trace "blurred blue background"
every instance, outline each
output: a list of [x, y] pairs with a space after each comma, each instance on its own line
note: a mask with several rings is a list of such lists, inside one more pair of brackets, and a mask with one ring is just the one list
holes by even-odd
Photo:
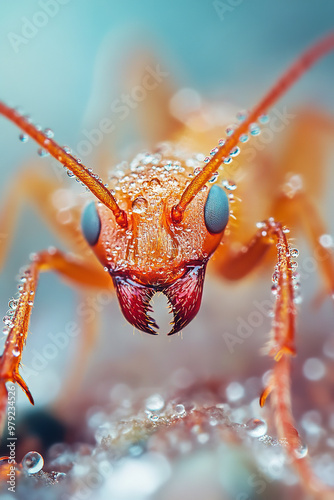
[[[334, 3], [330, 0], [314, 1], [310, 0], [250, 1], [171, 0], [164, 2], [149, 0], [125, 0], [121, 1], [86, 0], [52, 1], [18, 0], [14, 2], [0, 2], [0, 98], [13, 106], [20, 105], [38, 122], [53, 129], [60, 144], [75, 145], [82, 136], [81, 131], [87, 117], [87, 105], [92, 96], [97, 60], [107, 37], [109, 41], [111, 66], [115, 68], [115, 77], [121, 66], [122, 57], [143, 46], [152, 48], [158, 60], [164, 61], [175, 75], [175, 86], [190, 86], [200, 91], [203, 96], [234, 102], [240, 109], [252, 107], [294, 58], [315, 40], [334, 28]], [[14, 278], [20, 266], [26, 263], [30, 253], [58, 243], [34, 212], [27, 207], [16, 228], [14, 245], [1, 277], [0, 312], [5, 315], [8, 300], [15, 292], [16, 284]], [[61, 330], [65, 322], [73, 318], [74, 294], [54, 277], [43, 277], [36, 301], [28, 344], [29, 348], [39, 348], [47, 333]], [[125, 324], [114, 301], [111, 308], [116, 332], [110, 333], [110, 363], [128, 355], [127, 350], [134, 351], [139, 347], [144, 351], [154, 350], [143, 359], [157, 364], [162, 352], [181, 362], [179, 338], [159, 340], [161, 347], [148, 336], [140, 335], [133, 336], [131, 327]], [[334, 111], [334, 54], [323, 60], [286, 96], [285, 101], [294, 104], [311, 101], [325, 110]], [[5, 192], [10, 178], [21, 168], [24, 161], [33, 158], [46, 170], [50, 160], [37, 158], [35, 144], [21, 144], [18, 139], [19, 132], [10, 124], [1, 118], [0, 125], [0, 142], [1, 194]], [[53, 398], [59, 387], [59, 360], [54, 361], [39, 380], [35, 378], [28, 382], [36, 400], [43, 403]], [[20, 36], [25, 23], [38, 18], [38, 14], [46, 4], [55, 6], [55, 14], [29, 39], [17, 45], [17, 51], [13, 45], [13, 33]], [[210, 333], [197, 337], [187, 336], [187, 342], [198, 342], [197, 368], [205, 373], [209, 372], [212, 361], [208, 337]], [[196, 321], [199, 329], [210, 330], [202, 315]], [[69, 347], [68, 357], [74, 354], [75, 344]], [[66, 367], [66, 356], [61, 355], [61, 361]], [[23, 358], [29, 367], [29, 353]], [[119, 347], [122, 339], [126, 345], [123, 350]], [[219, 310], [220, 299], [215, 304]], [[113, 93], [112, 81], [109, 92]]]

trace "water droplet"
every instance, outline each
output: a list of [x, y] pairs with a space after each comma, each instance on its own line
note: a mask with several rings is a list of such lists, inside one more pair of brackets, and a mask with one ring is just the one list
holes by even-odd
[[299, 256], [299, 250], [296, 248], [292, 248], [291, 250], [290, 248], [290, 253], [291, 257], [296, 258]]
[[66, 473], [61, 472], [57, 472], [53, 475], [53, 479], [58, 482], [63, 481], [66, 477]]
[[161, 183], [158, 178], [155, 177], [150, 180], [149, 184], [153, 190], [157, 190], [156, 189], [161, 187]]
[[44, 131], [45, 136], [49, 138], [53, 138], [54, 137], [54, 133], [50, 128], [46, 128]]
[[267, 424], [264, 420], [258, 419], [250, 419], [246, 424], [248, 434], [253, 437], [260, 437], [266, 434], [267, 430]]
[[44, 464], [44, 460], [43, 458], [38, 452], [34, 451], [29, 451], [23, 458], [21, 463], [24, 470], [29, 474], [35, 474], [39, 472], [42, 468]]
[[7, 315], [3, 317], [3, 323], [9, 327], [12, 327], [13, 326], [12, 319], [10, 316]]
[[19, 135], [19, 140], [24, 143], [26, 143], [28, 141], [29, 137], [27, 134], [23, 134], [23, 133]]
[[260, 120], [258, 121], [262, 124], [265, 124], [269, 122], [269, 116], [265, 114], [263, 115], [261, 115], [258, 120]]
[[237, 187], [237, 185], [233, 182], [226, 179], [225, 178], [222, 182], [223, 187], [227, 190], [232, 191], [234, 191]]
[[210, 161], [210, 156], [209, 158], [208, 156], [204, 158], [204, 162], [207, 163]]
[[250, 134], [253, 136], [255, 136], [259, 135], [261, 131], [259, 126], [255, 123], [252, 123], [249, 127]]
[[208, 182], [212, 183], [216, 182], [219, 175], [218, 171], [217, 173], [216, 171], [211, 178], [210, 178]]
[[225, 159], [224, 157], [223, 163], [226, 164], [230, 164], [232, 162], [232, 158], [230, 157], [226, 157]]
[[132, 211], [135, 213], [140, 214], [145, 213], [148, 207], [148, 203], [146, 199], [144, 197], [140, 196], [139, 195], [132, 203]]
[[294, 450], [294, 454], [297, 459], [301, 459], [305, 457], [308, 453], [308, 448], [306, 444], [301, 443], [299, 447]]
[[214, 148], [210, 151], [210, 155], [213, 156], [218, 152], [218, 148], [216, 148], [218, 147]]
[[37, 150], [39, 156], [41, 157], [45, 157], [49, 155], [48, 151], [44, 150], [46, 149], [40, 148], [39, 147], [38, 152]]
[[279, 278], [279, 274], [278, 272], [274, 272], [272, 276], [272, 282], [276, 284], [277, 282], [278, 284]]
[[184, 415], [186, 411], [184, 405], [182, 404], [177, 404], [175, 407], [175, 409], [176, 413], [180, 416]]
[[226, 141], [224, 140], [226, 139], [220, 139], [218, 143], [220, 147], [224, 145]]
[[17, 308], [19, 301], [14, 299], [12, 299], [8, 302], [8, 306], [13, 310], [15, 310]]
[[238, 121], [243, 122], [246, 118], [248, 114], [248, 112], [244, 110], [242, 111], [237, 112], [236, 116], [238, 120]]
[[234, 126], [230, 126], [226, 128], [226, 135], [229, 137], [233, 135], [234, 131], [235, 131]]
[[245, 143], [249, 140], [249, 138], [248, 134], [242, 134], [239, 138], [240, 142]]
[[160, 394], [153, 394], [146, 400], [146, 404], [145, 405], [147, 410], [152, 412], [157, 411], [159, 411], [163, 409], [165, 405], [165, 401], [164, 400]]
[[240, 148], [237, 146], [235, 147], [231, 150], [230, 155], [231, 157], [235, 157], [239, 155], [240, 151]]

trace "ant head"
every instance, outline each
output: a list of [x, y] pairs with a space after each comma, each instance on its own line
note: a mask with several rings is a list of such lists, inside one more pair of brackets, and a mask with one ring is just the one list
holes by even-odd
[[186, 209], [180, 223], [174, 223], [172, 216], [172, 208], [178, 201], [194, 172], [194, 164], [166, 146], [154, 154], [138, 155], [126, 171], [118, 169], [111, 180], [112, 188], [119, 202], [120, 207], [126, 212], [128, 220], [128, 228], [122, 228], [117, 224], [111, 211], [101, 204], [90, 203], [84, 210], [82, 224], [84, 235], [101, 262], [113, 278], [122, 311], [127, 320], [137, 328], [149, 333], [155, 333], [156, 323], [149, 315], [151, 298], [157, 292], [162, 292], [166, 295], [171, 306], [174, 317], [173, 327], [170, 334], [175, 333], [187, 325], [199, 310], [207, 261], [220, 242], [229, 218], [228, 200], [224, 190], [216, 184], [206, 183]]

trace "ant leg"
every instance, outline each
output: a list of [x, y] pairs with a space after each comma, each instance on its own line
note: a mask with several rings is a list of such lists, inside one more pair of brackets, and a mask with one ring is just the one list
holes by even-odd
[[64, 254], [57, 250], [39, 252], [25, 271], [21, 279], [22, 286], [18, 299], [13, 301], [12, 309], [14, 313], [6, 319], [6, 327], [8, 332], [3, 353], [0, 359], [0, 416], [1, 430], [3, 426], [7, 401], [7, 391], [4, 383], [9, 381], [18, 383], [24, 391], [33, 405], [33, 398], [26, 384], [19, 373], [19, 367], [28, 332], [29, 322], [40, 272], [50, 271], [54, 271], [78, 285], [92, 287], [98, 287], [106, 289], [111, 289], [111, 281], [104, 271], [96, 272], [96, 268], [89, 265], [71, 256]]
[[36, 208], [39, 214], [45, 221], [47, 226], [74, 252], [89, 258], [93, 253], [84, 238], [81, 231], [80, 224], [80, 217], [82, 205], [82, 198], [71, 193], [66, 184], [52, 180], [47, 176], [43, 175], [36, 167], [29, 166], [19, 173], [6, 192], [5, 199], [1, 206], [0, 217], [0, 235], [2, 235], [2, 239], [0, 247], [0, 268], [6, 259], [6, 255], [9, 250], [17, 219], [22, 208], [26, 203], [33, 204]]
[[333, 296], [334, 292], [334, 262], [333, 245], [331, 237], [327, 233], [327, 229], [315, 205], [304, 191], [299, 191], [293, 197], [289, 197], [284, 193], [277, 197], [273, 205], [272, 212], [277, 217], [290, 223], [288, 214], [291, 212], [299, 227], [303, 227], [309, 240], [312, 253], [320, 269], [325, 287], [325, 292]]
[[264, 221], [254, 237], [247, 246], [243, 247], [241, 251], [235, 252], [227, 250], [220, 256], [225, 258], [216, 264], [221, 275], [229, 279], [240, 279], [254, 269], [264, 257], [270, 248], [275, 244], [277, 249], [277, 261], [274, 274], [274, 281], [277, 287], [276, 301], [271, 336], [268, 347], [269, 355], [274, 358], [275, 362], [268, 386], [264, 390], [260, 398], [260, 403], [262, 407], [270, 393], [272, 393], [272, 405], [275, 412], [278, 434], [281, 439], [285, 439], [287, 446], [287, 453], [294, 464], [304, 484], [313, 492], [324, 494], [328, 491], [320, 483], [314, 475], [309, 465], [307, 458], [299, 458], [298, 453], [302, 445], [300, 438], [295, 426], [291, 405], [291, 356], [295, 354], [295, 326], [296, 310], [294, 302], [294, 276], [293, 257], [286, 236], [285, 231], [280, 224], [273, 219]]

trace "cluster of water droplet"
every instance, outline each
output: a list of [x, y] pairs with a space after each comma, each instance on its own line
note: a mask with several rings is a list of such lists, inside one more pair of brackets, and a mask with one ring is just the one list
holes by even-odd
[[[43, 143], [45, 147], [40, 147], [37, 151], [38, 155], [43, 158], [49, 155], [47, 148], [51, 140], [54, 136], [54, 132], [49, 128], [45, 128], [43, 131], [44, 139]], [[89, 168], [82, 164], [82, 170], [88, 173], [91, 177], [95, 179], [101, 184], [103, 184], [103, 182], [99, 175], [94, 173], [92, 168]], [[63, 150], [65, 154], [71, 157], [79, 164], [81, 164], [81, 159], [74, 154], [71, 149], [67, 146], [63, 146]], [[85, 188], [85, 190], [89, 191], [88, 187], [67, 167], [66, 170], [68, 177], [73, 178]], [[25, 133], [21, 133], [19, 136], [20, 141], [24, 143], [28, 142], [29, 136]], [[42, 126], [34, 124], [35, 127], [38, 131], [42, 131]], [[31, 117], [27, 115], [25, 118], [27, 122], [32, 123]], [[60, 154], [57, 159], [63, 164], [63, 159]], [[108, 188], [107, 184], [103, 185]]]
[[21, 305], [24, 303], [26, 307], [31, 308], [33, 305], [34, 292], [31, 288], [32, 278], [29, 268], [22, 268], [20, 276], [18, 280], [19, 282], [17, 286], [19, 292], [8, 303], [9, 308], [3, 318], [4, 327], [3, 328], [3, 334], [7, 337], [6, 342], [6, 347], [10, 346], [12, 355], [15, 357], [19, 357], [21, 353], [21, 350], [19, 346], [20, 341], [19, 337], [24, 335], [22, 331], [17, 333], [14, 338], [9, 338], [15, 326], [17, 327], [16, 320], [16, 316]]
[[[238, 139], [240, 143], [245, 143], [249, 141], [250, 136], [257, 136], [261, 133], [261, 129], [258, 123], [251, 123], [248, 128], [248, 133], [242, 133]], [[238, 124], [229, 125], [226, 129], [226, 134], [227, 138], [231, 137], [237, 131], [238, 125], [246, 120], [248, 116], [248, 111], [240, 111], [237, 115]], [[231, 164], [234, 158], [240, 154], [240, 146], [234, 146], [227, 156], [224, 158], [223, 163], [227, 165]], [[214, 157], [221, 147], [225, 145], [226, 141], [225, 139], [220, 139], [217, 147], [213, 148], [210, 152], [210, 155], [205, 157], [204, 160], [205, 163], [209, 163], [212, 158]], [[270, 121], [268, 115], [263, 115], [258, 118], [259, 124], [266, 124]]]

